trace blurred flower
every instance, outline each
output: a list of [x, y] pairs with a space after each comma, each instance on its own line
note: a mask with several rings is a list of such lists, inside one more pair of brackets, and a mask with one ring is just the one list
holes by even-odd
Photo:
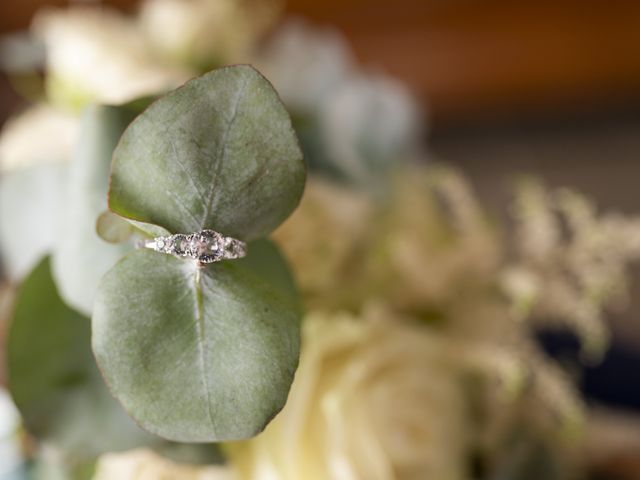
[[251, 61], [274, 85], [285, 104], [295, 112], [306, 113], [317, 111], [326, 97], [342, 82], [346, 79], [353, 69], [351, 53], [342, 36], [333, 30], [312, 28], [302, 20], [291, 20], [280, 28], [272, 41]]
[[352, 190], [312, 177], [309, 181], [302, 201], [298, 208], [292, 215], [274, 234], [274, 238], [281, 246], [292, 263], [296, 274], [298, 284], [308, 308], [350, 308], [354, 310], [360, 307], [361, 299], [352, 291], [358, 287], [358, 276], [361, 271], [362, 256], [373, 219], [374, 208], [367, 197]]
[[370, 190], [377, 190], [388, 169], [421, 153], [421, 136], [424, 127], [421, 109], [407, 88], [399, 82], [383, 74], [360, 71], [355, 64], [351, 51], [342, 36], [333, 30], [312, 27], [301, 20], [291, 20], [282, 27], [268, 44], [256, 54], [253, 62], [273, 83], [292, 115], [307, 161], [312, 169], [342, 179], [346, 179]]
[[230, 480], [234, 480], [233, 473], [227, 468], [220, 466], [197, 466], [178, 464], [164, 458], [149, 450], [140, 449], [119, 453], [112, 453], [104, 455], [99, 459], [93, 480]]
[[320, 131], [327, 148], [327, 158], [335, 168], [347, 177], [361, 184], [374, 181], [393, 165], [416, 156], [422, 127], [419, 109], [416, 101], [402, 83], [391, 78], [380, 74], [358, 74], [350, 77], [335, 87], [320, 108]]
[[188, 73], [167, 67], [151, 56], [147, 41], [134, 19], [107, 8], [76, 7], [68, 9], [47, 9], [39, 11], [32, 24], [33, 33], [44, 42], [47, 53], [47, 86], [49, 99], [55, 104], [73, 108], [79, 108], [90, 102], [119, 104], [144, 96], [156, 94], [179, 85], [190, 77]]
[[395, 309], [414, 314], [442, 314], [450, 304], [460, 303], [470, 295], [482, 295], [483, 301], [499, 267], [500, 243], [462, 177], [451, 170], [431, 168], [409, 167], [395, 173], [388, 196], [383, 199], [375, 199], [362, 192], [346, 189], [312, 178], [299, 208], [274, 235], [292, 263], [308, 307], [359, 310], [368, 300], [382, 298]]
[[509, 265], [503, 276], [503, 284], [521, 318], [529, 318], [537, 323], [563, 323], [578, 333], [583, 341], [584, 353], [591, 359], [597, 359], [607, 346], [609, 333], [604, 317], [605, 309], [625, 302], [629, 282], [627, 270], [629, 262], [640, 258], [640, 220], [615, 214], [597, 215], [595, 208], [589, 200], [576, 192], [564, 189], [546, 190], [539, 182], [528, 180], [521, 184], [517, 192], [514, 213], [517, 221], [516, 242], [518, 258]]
[[194, 70], [205, 70], [230, 63], [246, 62], [257, 41], [274, 22], [280, 10], [280, 2], [260, 0], [148, 0], [143, 3], [140, 15], [140, 22], [142, 30], [148, 39], [155, 54], [168, 61]]
[[230, 446], [231, 459], [241, 479], [318, 480], [332, 479], [339, 480], [426, 479], [450, 480], [464, 478], [464, 406], [458, 378], [447, 362], [440, 343], [425, 327], [389, 318], [384, 310], [371, 310], [360, 319], [345, 315], [312, 314], [305, 320], [301, 361], [286, 407], [259, 437]]
[[0, 478], [22, 478], [24, 464], [24, 460], [20, 445], [18, 434], [18, 430], [20, 425], [20, 416], [8, 393], [4, 388], [0, 387]]
[[394, 178], [388, 199], [379, 208], [375, 230], [370, 237], [370, 249], [366, 257], [365, 276], [374, 285], [370, 288], [381, 298], [386, 298], [395, 308], [430, 320], [439, 321], [455, 318], [454, 311], [472, 305], [473, 316], [480, 317], [483, 309], [476, 308], [476, 304], [491, 305], [491, 286], [500, 261], [501, 239], [490, 223], [463, 176], [452, 169], [441, 167], [426, 168], [410, 167], [399, 171]]
[[[275, 238], [291, 261], [307, 307], [359, 312], [370, 301], [383, 301], [395, 318], [400, 314], [424, 322], [441, 341], [440, 348], [455, 372], [475, 379], [461, 397], [467, 396], [468, 408], [482, 412], [478, 425], [469, 423], [464, 438], [496, 462], [508, 461], [503, 454], [515, 424], [519, 424], [521, 437], [549, 444], [560, 438], [574, 440], [583, 420], [583, 407], [568, 375], [544, 356], [501, 289], [500, 279], [510, 277], [511, 290], [529, 305], [537, 299], [538, 279], [513, 267], [508, 247], [510, 238], [502, 235], [489, 220], [464, 177], [453, 169], [441, 167], [406, 167], [396, 172], [386, 198], [378, 198], [312, 179], [300, 207], [276, 233]], [[562, 452], [568, 444], [554, 445], [554, 451]]]
[[37, 165], [43, 163], [68, 162], [70, 158], [78, 137], [79, 123], [77, 118], [46, 105], [37, 105], [30, 108], [23, 113], [7, 121], [0, 135], [0, 172]]

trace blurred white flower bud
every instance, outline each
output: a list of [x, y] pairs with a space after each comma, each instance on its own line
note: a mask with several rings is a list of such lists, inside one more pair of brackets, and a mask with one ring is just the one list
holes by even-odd
[[405, 161], [419, 150], [419, 136], [422, 130], [421, 114], [416, 100], [402, 83], [391, 78], [380, 74], [374, 74], [353, 76], [339, 85], [327, 98], [320, 109], [320, 126], [324, 141], [327, 146], [327, 158], [339, 170], [353, 180], [367, 181], [376, 170], [383, 170], [398, 161]]
[[55, 9], [42, 10], [35, 17], [32, 27], [34, 34], [44, 42], [47, 53], [47, 86], [50, 99], [54, 102], [68, 107], [79, 108], [90, 102], [123, 103], [139, 97], [157, 93], [178, 86], [190, 77], [186, 73], [161, 65], [152, 57], [144, 36], [135, 21], [115, 11], [103, 8], [76, 7], [67, 10]]
[[7, 121], [0, 136], [0, 172], [47, 163], [65, 162], [69, 160], [78, 137], [79, 122], [76, 117], [46, 105], [37, 105], [27, 110], [23, 113]]
[[278, 33], [270, 43], [253, 61], [257, 68], [273, 83], [286, 105], [297, 112], [307, 113], [320, 107], [328, 94], [348, 77], [353, 67], [351, 53], [342, 36], [333, 30], [311, 28], [304, 21], [297, 19], [290, 21], [279, 29]]
[[149, 450], [139, 449], [120, 453], [112, 453], [104, 455], [99, 459], [96, 469], [94, 480], [227, 480], [231, 480], [235, 478], [231, 470], [224, 467], [183, 465], [175, 463], [156, 454]]
[[275, 20], [279, 11], [279, 2], [256, 0], [148, 0], [143, 4], [140, 14], [141, 29], [148, 38], [155, 53], [163, 59], [172, 63], [202, 70], [225, 64], [247, 61], [256, 41]]

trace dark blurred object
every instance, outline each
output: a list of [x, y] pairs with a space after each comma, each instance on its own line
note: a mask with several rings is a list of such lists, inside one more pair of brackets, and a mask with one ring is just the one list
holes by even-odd
[[[515, 111], [554, 111], [558, 108], [598, 109], [612, 105], [640, 104], [640, 3], [636, 0], [548, 0], [513, 2], [506, 0], [399, 0], [392, 2], [384, 0], [288, 0], [289, 13], [303, 15], [316, 22], [335, 26], [346, 34], [360, 60], [367, 64], [380, 67], [410, 84], [428, 102], [435, 118], [450, 120], [463, 116], [511, 114]], [[26, 28], [34, 11], [42, 4], [66, 4], [59, 0], [3, 0], [0, 4], [0, 33]], [[131, 0], [110, 0], [103, 3], [131, 9], [137, 3]]]
[[[640, 416], [640, 377], [636, 374], [640, 369], [640, 350], [622, 344], [614, 343], [606, 353], [601, 362], [593, 366], [584, 366], [579, 375], [580, 379], [579, 384], [584, 395], [588, 401], [599, 405], [633, 411]], [[541, 343], [547, 352], [562, 363], [578, 365], [580, 356], [580, 346], [577, 338], [569, 333], [547, 331], [540, 334]], [[640, 446], [640, 429], [637, 434]]]

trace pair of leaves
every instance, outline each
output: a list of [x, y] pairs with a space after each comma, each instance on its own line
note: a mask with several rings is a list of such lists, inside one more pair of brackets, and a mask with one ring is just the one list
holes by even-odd
[[[299, 348], [299, 309], [282, 261], [271, 245], [258, 242], [257, 256], [251, 243], [249, 257], [243, 261], [220, 262], [201, 269], [193, 262], [149, 251], [135, 251], [125, 256], [104, 277], [99, 286], [93, 317], [93, 347], [96, 359], [112, 392], [143, 428], [171, 440], [201, 442], [244, 438], [257, 434], [284, 405], [297, 363]], [[210, 72], [155, 102], [127, 128], [113, 156], [109, 209], [141, 226], [150, 224], [176, 234], [211, 229], [248, 241], [267, 235], [285, 219], [297, 205], [304, 187], [305, 165], [287, 113], [270, 84], [250, 66], [236, 66]]]

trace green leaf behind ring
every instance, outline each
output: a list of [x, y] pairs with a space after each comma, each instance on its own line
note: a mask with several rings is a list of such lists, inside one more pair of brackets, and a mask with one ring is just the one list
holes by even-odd
[[160, 441], [137, 427], [107, 390], [93, 359], [90, 343], [90, 320], [63, 304], [56, 290], [50, 271], [50, 262], [46, 258], [31, 272], [19, 290], [7, 340], [7, 363], [10, 391], [23, 419], [26, 429], [37, 439], [55, 447], [71, 468], [79, 467], [105, 452], [159, 443]]

